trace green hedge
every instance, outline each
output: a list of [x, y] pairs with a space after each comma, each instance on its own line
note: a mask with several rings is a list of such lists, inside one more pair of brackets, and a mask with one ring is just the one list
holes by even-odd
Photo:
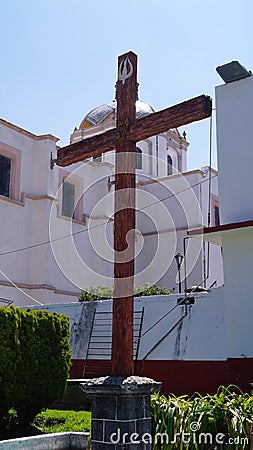
[[[103, 287], [99, 286], [97, 287], [83, 288], [78, 299], [80, 301], [89, 301], [109, 299], [113, 298], [113, 290], [114, 292], [113, 286]], [[146, 283], [145, 286], [134, 286], [134, 296], [137, 297], [143, 296], [162, 295], [167, 295], [171, 293], [167, 288], [156, 285], [151, 285], [150, 283]]]
[[20, 422], [27, 423], [40, 411], [62, 395], [65, 388], [70, 366], [69, 325], [69, 319], [65, 315], [42, 311], [24, 310], [13, 307], [0, 307], [0, 417], [4, 416], [11, 407], [15, 407]]
[[13, 400], [15, 397], [15, 391], [17, 383], [20, 352], [19, 325], [19, 314], [15, 308], [0, 307], [0, 312], [0, 418], [4, 416], [13, 405]]

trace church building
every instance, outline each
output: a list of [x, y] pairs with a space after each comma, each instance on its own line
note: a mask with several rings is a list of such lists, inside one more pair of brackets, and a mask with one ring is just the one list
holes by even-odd
[[[113, 234], [115, 153], [112, 151], [63, 168], [51, 163], [56, 157], [58, 139], [50, 134], [38, 136], [0, 118], [0, 214], [1, 220], [0, 251], [1, 260], [0, 271], [0, 295], [2, 304], [26, 305], [63, 303], [77, 301], [81, 288], [113, 285]], [[219, 224], [218, 179], [216, 170], [208, 167], [187, 171], [188, 142], [185, 133], [173, 128], [166, 132], [136, 143], [136, 219], [135, 242], [136, 252], [135, 267], [135, 286], [142, 286], [148, 283], [162, 285], [175, 292], [198, 286], [205, 288], [223, 285], [221, 247], [189, 236], [188, 231]], [[86, 114], [70, 136], [71, 144], [115, 127], [116, 101], [95, 108]], [[141, 118], [155, 111], [147, 102], [136, 101], [136, 117]], [[180, 265], [177, 259], [175, 255], [180, 255]]]

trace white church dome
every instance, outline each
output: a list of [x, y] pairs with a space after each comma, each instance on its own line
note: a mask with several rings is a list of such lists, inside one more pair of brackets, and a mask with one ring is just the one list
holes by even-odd
[[[93, 109], [85, 116], [80, 125], [79, 129], [84, 129], [99, 125], [107, 122], [116, 120], [116, 113], [117, 103], [118, 102], [114, 101], [110, 103], [104, 104]], [[136, 118], [141, 118], [156, 111], [147, 103], [143, 101], [138, 100], [136, 103]]]

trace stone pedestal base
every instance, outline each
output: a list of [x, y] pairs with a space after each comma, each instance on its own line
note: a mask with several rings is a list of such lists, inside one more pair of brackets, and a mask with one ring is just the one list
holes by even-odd
[[151, 422], [150, 399], [150, 394], [160, 389], [162, 384], [151, 379], [143, 377], [129, 376], [131, 377], [108, 377], [86, 380], [80, 384], [80, 388], [85, 392], [91, 396], [92, 412], [92, 450], [152, 450], [152, 445]]

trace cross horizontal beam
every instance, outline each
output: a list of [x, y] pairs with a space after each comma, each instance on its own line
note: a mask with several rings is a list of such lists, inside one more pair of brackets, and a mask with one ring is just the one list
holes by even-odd
[[60, 166], [66, 166], [83, 160], [115, 149], [116, 145], [124, 141], [138, 142], [149, 137], [162, 133], [170, 129], [189, 124], [189, 123], [210, 117], [212, 112], [212, 99], [208, 96], [202, 95], [189, 100], [136, 120], [131, 123], [119, 124], [121, 125], [108, 131], [58, 149], [57, 156], [52, 162]]

